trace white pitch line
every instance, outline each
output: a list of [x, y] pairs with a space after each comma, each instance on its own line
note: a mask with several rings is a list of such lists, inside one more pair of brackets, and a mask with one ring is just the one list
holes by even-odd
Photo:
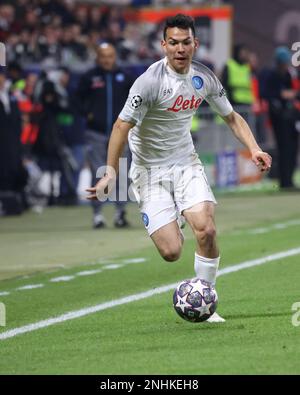
[[28, 285], [17, 288], [15, 289], [19, 291], [24, 290], [28, 290], [40, 288], [44, 287], [44, 284], [31, 284], [33, 285]]
[[95, 270], [89, 270], [78, 272], [77, 271], [76, 276], [87, 276], [100, 273], [101, 271], [102, 273], [102, 269], [99, 269]]
[[267, 227], [263, 227], [250, 229], [246, 231], [239, 232], [235, 232], [233, 233], [234, 235], [249, 234], [255, 234], [253, 235], [259, 234], [268, 233], [275, 230], [280, 230], [285, 229], [292, 226], [296, 226], [300, 225], [300, 220], [292, 220], [288, 221], [280, 223], [276, 223]]
[[129, 259], [125, 259], [120, 262], [124, 264], [137, 263], [142, 263], [147, 261], [147, 259], [145, 258], [133, 258]]
[[74, 279], [76, 277], [72, 275], [68, 275], [70, 276], [62, 276], [53, 278], [48, 281], [53, 282], [59, 282], [70, 281]]
[[6, 296], [10, 294], [10, 292], [2, 291], [4, 292], [0, 292], [0, 296]]
[[300, 254], [300, 247], [281, 252], [277, 253], [264, 257], [252, 260], [246, 261], [242, 263], [227, 267], [223, 269], [219, 270], [217, 277], [218, 275], [218, 277], [225, 274], [231, 273], [248, 268], [255, 266], [261, 265], [269, 262], [296, 255]]
[[[103, 265], [101, 269], [92, 270], [88, 270], [77, 272], [72, 275], [69, 275], [57, 277], [52, 278], [48, 281], [53, 283], [66, 282], [74, 280], [77, 276], [87, 276], [96, 274], [100, 273], [104, 270], [106, 269], [108, 270], [112, 270], [124, 267], [130, 264], [137, 263], [142, 263], [147, 261], [147, 259], [145, 258], [134, 258], [132, 259], [127, 259], [120, 262], [123, 262], [118, 264], [114, 263], [111, 263], [104, 266]], [[40, 288], [44, 286], [44, 284], [38, 284], [36, 285], [28, 285], [17, 288], [16, 290], [28, 290], [38, 288]], [[1, 293], [0, 291], [0, 296], [5, 296], [10, 294], [9, 292]]]
[[[9, 330], [0, 334], [0, 340], [3, 340], [14, 337], [18, 335], [30, 332], [56, 324], [71, 320], [121, 305], [151, 297], [174, 289], [178, 284], [178, 282], [152, 289], [136, 294], [130, 295], [125, 297], [78, 310], [69, 312], [65, 314], [20, 327]], [[248, 268], [264, 264], [284, 258], [300, 254], [300, 247], [299, 247], [260, 258], [243, 262], [239, 264], [230, 266], [220, 270], [217, 277]]]
[[109, 265], [103, 266], [103, 270], [105, 269], [112, 270], [117, 269], [124, 266], [122, 265], [124, 264], [111, 264]]

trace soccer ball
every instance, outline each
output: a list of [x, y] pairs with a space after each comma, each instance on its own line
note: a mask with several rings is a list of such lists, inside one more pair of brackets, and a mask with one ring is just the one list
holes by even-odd
[[189, 280], [185, 280], [178, 285], [173, 295], [173, 306], [178, 315], [184, 319], [191, 322], [202, 322], [208, 319], [216, 310], [218, 302], [218, 298], [216, 290], [204, 280], [197, 278]]

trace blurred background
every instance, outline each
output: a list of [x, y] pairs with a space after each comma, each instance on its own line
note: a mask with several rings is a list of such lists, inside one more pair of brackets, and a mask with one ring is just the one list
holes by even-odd
[[[209, 1], [198, 0], [174, 0], [112, 0], [108, 1], [44, 0], [24, 0], [6, 1], [0, 0], [0, 40], [5, 46], [1, 53], [0, 84], [0, 215], [16, 215], [30, 208], [40, 213], [47, 205], [84, 205], [84, 189], [91, 184], [91, 168], [86, 158], [88, 146], [86, 136], [90, 114], [83, 111], [84, 104], [80, 84], [89, 71], [98, 66], [97, 49], [104, 43], [111, 43], [116, 51], [118, 65], [131, 82], [162, 56], [160, 42], [165, 18], [180, 12], [193, 16], [196, 24], [196, 32], [201, 44], [194, 58], [210, 67], [220, 78], [235, 109], [247, 119], [261, 147], [272, 154], [274, 161], [273, 169], [264, 180], [251, 161], [248, 154], [234, 138], [222, 121], [204, 104], [193, 119], [192, 132], [196, 148], [205, 166], [211, 184], [216, 190], [249, 189], [267, 189], [297, 192], [299, 187], [300, 77], [299, 59], [300, 37], [300, 5], [298, 0]], [[111, 97], [105, 96], [106, 107], [110, 108]], [[103, 103], [99, 100], [99, 115], [103, 110]], [[96, 88], [106, 88], [100, 84]]]

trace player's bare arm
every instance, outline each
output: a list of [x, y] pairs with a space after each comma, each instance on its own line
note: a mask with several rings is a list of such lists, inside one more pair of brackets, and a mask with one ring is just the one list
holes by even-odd
[[124, 147], [127, 142], [129, 130], [134, 126], [134, 124], [124, 121], [118, 118], [114, 124], [109, 142], [108, 151], [107, 162], [107, 166], [105, 176], [100, 179], [95, 186], [85, 190], [91, 194], [87, 196], [87, 200], [96, 200], [103, 195], [109, 194], [114, 184], [118, 170], [119, 164], [119, 160], [122, 154]]
[[260, 148], [255, 139], [248, 124], [245, 120], [241, 115], [234, 111], [228, 115], [223, 117], [224, 121], [226, 122], [231, 129], [238, 140], [248, 148], [252, 156], [252, 160], [258, 168], [262, 171], [267, 171], [271, 168], [272, 160], [271, 156]]

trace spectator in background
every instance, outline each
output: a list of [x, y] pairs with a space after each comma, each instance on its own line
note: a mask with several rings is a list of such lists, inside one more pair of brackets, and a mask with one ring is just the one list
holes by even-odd
[[295, 126], [296, 122], [299, 117], [299, 111], [295, 107], [295, 100], [298, 92], [292, 88], [292, 78], [289, 69], [291, 65], [291, 51], [285, 46], [276, 47], [274, 54], [275, 65], [270, 69], [263, 70], [260, 76], [261, 96], [267, 100], [269, 107], [269, 114], [274, 134], [278, 157], [278, 173], [280, 188], [283, 190], [297, 190], [293, 182], [293, 176], [297, 163], [298, 139], [298, 133]]
[[30, 3], [30, 0], [17, 0], [14, 2], [16, 6], [15, 9], [15, 16], [17, 20], [24, 20], [26, 12]]
[[149, 26], [126, 21], [123, 15], [123, 7], [86, 4], [81, 4], [73, 0], [59, 0], [55, 1], [45, 0], [16, 0], [11, 4], [7, 3], [0, 5], [0, 41], [5, 42], [7, 49], [7, 61], [16, 61], [21, 63], [23, 67], [33, 68], [40, 67], [44, 69], [56, 68], [64, 66], [75, 72], [84, 71], [92, 67], [94, 60], [91, 50], [97, 40], [109, 41], [115, 45], [119, 57], [124, 62], [134, 64], [141, 60], [145, 63], [150, 63], [160, 57], [160, 51], [153, 47], [153, 41], [149, 32]]
[[71, 65], [75, 61], [84, 61], [87, 56], [86, 46], [80, 41], [81, 29], [80, 24], [73, 24], [66, 27], [63, 31], [61, 41], [62, 50], [61, 48], [62, 61], [64, 65]]
[[74, 22], [74, 16], [72, 15], [74, 12], [74, 0], [65, 1], [67, 0], [60, 1], [62, 0], [43, 0], [38, 2], [38, 13], [41, 17], [42, 21], [46, 24], [55, 16], [59, 16], [63, 24], [68, 24]]
[[88, 33], [89, 29], [89, 17], [88, 8], [85, 6], [84, 5], [77, 7], [75, 10], [75, 19], [78, 25], [79, 24], [81, 27], [82, 31], [84, 34]]
[[39, 8], [33, 5], [27, 5], [24, 19], [22, 25], [31, 32], [41, 27], [42, 21]]
[[[106, 164], [107, 148], [112, 126], [123, 106], [126, 100], [133, 81], [132, 77], [117, 65], [117, 56], [115, 47], [112, 44], [104, 43], [98, 46], [97, 53], [97, 63], [96, 67], [86, 73], [82, 78], [79, 84], [78, 92], [78, 96], [87, 121], [87, 129], [85, 135], [87, 146], [87, 158], [89, 162], [92, 174], [92, 186], [96, 181], [96, 173], [98, 168]], [[129, 224], [126, 218], [125, 207], [125, 202], [117, 199], [116, 204], [117, 211], [114, 222], [116, 227], [127, 227]], [[93, 222], [95, 228], [101, 228], [105, 226], [106, 222], [101, 212], [102, 204], [100, 201], [93, 201], [92, 204], [94, 217]]]
[[15, 62], [10, 62], [7, 67], [7, 77], [11, 82], [11, 89], [12, 91], [19, 90], [23, 90], [25, 87], [26, 82], [25, 82], [23, 69], [22, 68], [19, 63]]
[[234, 49], [233, 58], [229, 59], [226, 65], [223, 70], [221, 79], [229, 100], [233, 105], [252, 105], [254, 99], [252, 89], [252, 82], [251, 71], [249, 63], [249, 59], [250, 51], [245, 45], [241, 44], [235, 46]]
[[38, 136], [33, 148], [33, 152], [37, 156], [39, 165], [42, 170], [49, 172], [51, 177], [50, 184], [50, 194], [48, 204], [51, 205], [55, 204], [57, 199], [54, 195], [54, 177], [56, 172], [62, 173], [69, 184], [69, 188], [75, 195], [75, 190], [72, 171], [76, 162], [70, 150], [64, 142], [63, 135], [59, 121], [59, 117], [62, 112], [67, 109], [68, 103], [62, 92], [58, 86], [56, 72], [54, 71], [47, 75], [43, 72], [36, 84], [34, 95], [34, 101], [38, 103], [42, 106], [42, 110], [39, 114], [39, 123], [38, 121], [39, 131]]
[[134, 6], [151, 6], [152, 4], [152, 0], [132, 0], [132, 1], [131, 5]]
[[89, 31], [93, 30], [98, 31], [104, 30], [102, 29], [107, 28], [106, 18], [98, 4], [94, 6], [93, 5], [90, 11], [89, 30]]
[[121, 7], [115, 6], [113, 6], [109, 8], [106, 19], [106, 25], [108, 26], [114, 23], [118, 24], [119, 26], [120, 31], [122, 31], [123, 33], [126, 24], [125, 20], [123, 16], [123, 10]]
[[37, 31], [31, 32], [28, 28], [23, 28], [18, 36], [14, 34], [9, 37], [7, 41], [7, 50], [8, 60], [12, 60], [21, 64], [32, 63], [36, 60], [35, 58], [36, 54], [37, 42]]
[[63, 101], [58, 116], [58, 125], [62, 134], [65, 153], [68, 154], [69, 163], [69, 168], [65, 167], [65, 171], [62, 171], [60, 183], [60, 190], [59, 203], [65, 205], [72, 205], [78, 203], [77, 191], [80, 173], [84, 163], [84, 124], [83, 119], [77, 111], [78, 105], [74, 96], [70, 89], [70, 71], [65, 67], [55, 71], [54, 78], [57, 92], [59, 93], [61, 102]]
[[26, 75], [24, 88], [22, 84], [13, 91], [14, 95], [17, 99], [19, 108], [21, 112], [22, 116], [22, 128], [21, 141], [23, 145], [23, 149], [24, 153], [27, 158], [31, 158], [31, 150], [32, 146], [35, 142], [38, 134], [38, 130], [37, 119], [40, 108], [33, 103], [33, 94], [38, 77], [39, 76], [35, 73], [30, 72]]
[[0, 4], [0, 41], [2, 42], [6, 40], [9, 36], [10, 34], [14, 33], [18, 33], [20, 29], [20, 24], [16, 21], [15, 16], [15, 8], [13, 5], [9, 4], [9, 0], [3, 4]]
[[33, 96], [36, 84], [38, 78], [38, 74], [34, 72], [27, 72], [26, 76], [24, 79], [25, 84], [23, 87], [23, 83], [18, 83], [10, 88], [13, 89], [13, 93], [17, 100], [19, 109], [21, 113], [22, 125], [21, 139], [23, 156], [23, 164], [28, 174], [27, 184], [25, 190], [25, 194], [26, 204], [34, 209], [40, 210], [40, 206], [45, 206], [47, 199], [41, 188], [40, 182], [42, 178], [43, 174], [41, 170], [38, 166], [32, 154], [32, 148], [36, 141], [38, 134], [38, 120], [42, 106], [34, 103]]
[[255, 127], [256, 139], [261, 146], [264, 146], [267, 142], [266, 125], [268, 114], [268, 106], [266, 101], [260, 96], [259, 77], [260, 69], [259, 64], [259, 60], [257, 55], [255, 52], [251, 52], [249, 56], [249, 63], [251, 71], [252, 87], [253, 97], [252, 112], [255, 117]]
[[37, 59], [45, 64], [49, 64], [51, 66], [58, 64], [61, 60], [61, 45], [59, 39], [60, 30], [51, 25], [52, 24], [44, 26], [43, 34], [39, 37], [38, 41], [37, 50]]
[[1, 210], [4, 210], [4, 214], [19, 214], [23, 211], [22, 199], [23, 191], [27, 181], [27, 174], [22, 163], [22, 153], [20, 136], [21, 132], [21, 118], [16, 99], [11, 94], [9, 90], [11, 82], [7, 80], [5, 67], [0, 67], [0, 155], [0, 192]]

